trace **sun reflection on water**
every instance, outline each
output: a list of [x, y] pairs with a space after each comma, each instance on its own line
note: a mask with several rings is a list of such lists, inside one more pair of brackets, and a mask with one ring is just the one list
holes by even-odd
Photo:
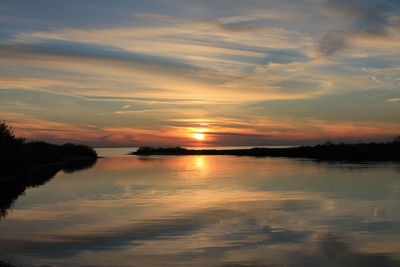
[[[139, 157], [128, 157], [99, 159], [98, 164], [90, 171], [73, 174], [63, 174], [44, 186], [30, 190], [17, 202], [7, 221], [1, 221], [0, 242], [3, 251], [18, 263], [24, 263], [19, 255], [30, 255], [26, 261], [64, 267], [86, 265], [130, 266], [133, 257], [139, 266], [208, 266], [206, 259], [218, 266], [240, 265], [258, 260], [257, 266], [281, 266], [277, 260], [285, 259], [285, 266], [314, 256], [312, 263], [300, 266], [328, 266], [325, 255], [335, 255], [335, 248], [351, 262], [359, 259], [368, 260], [369, 255], [396, 253], [400, 248], [398, 242], [400, 234], [397, 230], [400, 222], [398, 211], [398, 200], [392, 190], [399, 185], [398, 174], [389, 168], [384, 169], [385, 173], [376, 178], [377, 170], [358, 169], [350, 171], [330, 165], [336, 171], [331, 173], [325, 165], [310, 161], [299, 161], [280, 158], [262, 158], [219, 156], [167, 156]], [[329, 233], [343, 233], [353, 239], [352, 243], [345, 246], [341, 244], [348, 241]], [[379, 258], [382, 267], [393, 259], [388, 256]], [[19, 240], [24, 240], [23, 245], [17, 247]], [[54, 253], [60, 256], [55, 264]], [[330, 249], [328, 254], [320, 249]], [[301, 258], [289, 258], [299, 254]], [[63, 257], [65, 251], [72, 252]], [[188, 260], [187, 255], [195, 256]]]

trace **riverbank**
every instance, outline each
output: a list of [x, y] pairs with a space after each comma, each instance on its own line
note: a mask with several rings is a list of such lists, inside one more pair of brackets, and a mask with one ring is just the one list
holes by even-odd
[[0, 260], [0, 267], [16, 267], [10, 263], [6, 262]]
[[79, 160], [97, 159], [98, 156], [96, 151], [89, 146], [69, 143], [61, 145], [53, 144], [41, 141], [32, 141], [28, 142], [23, 138], [16, 137], [11, 127], [4, 122], [0, 120], [0, 162], [1, 166], [0, 171], [0, 181], [10, 179], [10, 177], [25, 175], [36, 168], [49, 165], [64, 165], [69, 162]]
[[329, 143], [312, 146], [304, 146], [285, 148], [263, 148], [239, 149], [230, 149], [222, 150], [210, 149], [196, 150], [177, 147], [164, 148], [144, 147], [139, 148], [136, 152], [132, 152], [131, 155], [149, 156], [152, 155], [225, 155], [244, 156], [265, 157], [279, 157], [302, 158], [307, 158], [321, 160], [354, 161], [396, 161], [400, 160], [400, 142], [390, 142], [386, 143], [369, 143], [347, 144], [335, 144]]
[[20, 143], [16, 142], [14, 143], [0, 144], [0, 162], [2, 163], [2, 167], [0, 171], [0, 182], [11, 177], [23, 175], [43, 166], [58, 165], [64, 165], [72, 161], [78, 161], [98, 158], [96, 151], [88, 146], [73, 144], [56, 145], [43, 142], [38, 142]]

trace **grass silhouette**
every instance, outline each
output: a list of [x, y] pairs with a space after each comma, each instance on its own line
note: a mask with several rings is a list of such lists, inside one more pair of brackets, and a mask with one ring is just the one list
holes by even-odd
[[0, 169], [0, 177], [6, 176], [27, 171], [39, 165], [65, 162], [73, 160], [98, 158], [95, 150], [88, 146], [68, 143], [63, 145], [50, 144], [50, 143], [39, 141], [26, 142], [24, 139], [15, 137], [11, 127], [3, 121], [0, 121], [0, 162], [2, 166]]

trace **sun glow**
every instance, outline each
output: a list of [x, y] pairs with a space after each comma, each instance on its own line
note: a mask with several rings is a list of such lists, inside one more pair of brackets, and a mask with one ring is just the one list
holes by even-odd
[[200, 124], [199, 125], [200, 127], [194, 127], [186, 128], [185, 131], [186, 132], [185, 135], [193, 140], [197, 141], [197, 145], [200, 145], [200, 141], [208, 140], [209, 138], [208, 133], [209, 135], [210, 129], [207, 127], [202, 127], [204, 125]]
[[191, 130], [195, 132], [195, 133], [192, 134], [192, 137], [197, 140], [200, 141], [205, 140], [206, 136], [205, 132], [207, 132], [207, 130], [203, 128], [195, 128]]
[[200, 141], [205, 139], [205, 134], [201, 133], [197, 133], [193, 134], [193, 137], [198, 140]]

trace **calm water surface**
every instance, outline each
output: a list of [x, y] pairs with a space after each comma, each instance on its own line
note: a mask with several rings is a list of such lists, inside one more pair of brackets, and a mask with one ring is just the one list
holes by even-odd
[[[99, 159], [94, 167], [88, 170], [72, 173], [59, 172], [54, 178], [42, 186], [26, 190], [25, 194], [19, 197], [6, 217], [0, 220], [0, 258], [21, 266], [243, 266], [399, 266], [400, 250], [400, 163], [356, 164], [328, 163], [294, 159], [221, 156], [154, 156], [150, 157], [116, 156]], [[123, 155], [120, 150], [104, 150], [99, 153], [104, 156]]]

